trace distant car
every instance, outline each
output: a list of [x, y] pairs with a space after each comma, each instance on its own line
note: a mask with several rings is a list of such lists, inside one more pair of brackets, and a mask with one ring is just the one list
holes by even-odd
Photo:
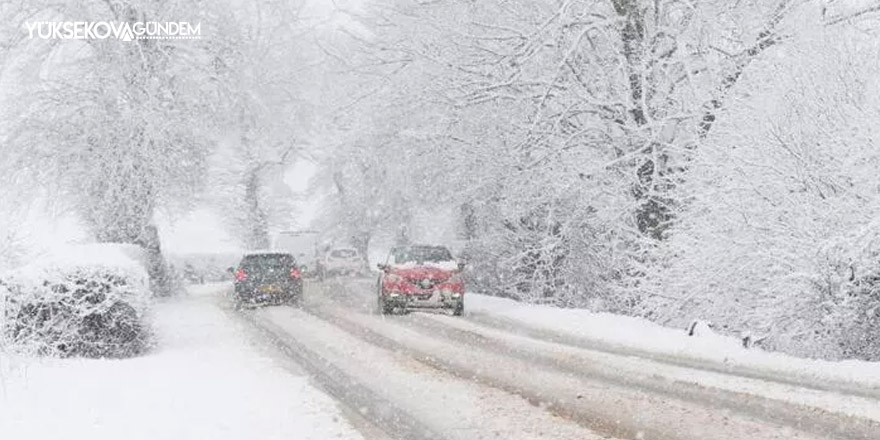
[[240, 307], [246, 305], [271, 304], [278, 305], [283, 304], [300, 305], [303, 297], [303, 291], [302, 272], [292, 254], [273, 251], [265, 251], [245, 254], [237, 267], [228, 269], [234, 274], [234, 289], [236, 305]]
[[381, 271], [377, 284], [378, 308], [379, 313], [390, 314], [396, 310], [423, 309], [442, 309], [451, 310], [455, 316], [463, 315], [465, 286], [462, 276], [464, 265], [455, 261], [450, 251], [444, 246], [414, 245], [392, 249], [385, 263], [377, 265]]
[[323, 277], [327, 276], [342, 275], [364, 274], [366, 271], [365, 261], [358, 251], [353, 248], [335, 248], [326, 253], [324, 257], [320, 259], [320, 275]]

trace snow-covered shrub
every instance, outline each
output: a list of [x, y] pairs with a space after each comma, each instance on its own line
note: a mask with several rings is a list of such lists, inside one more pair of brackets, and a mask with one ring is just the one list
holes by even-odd
[[874, 361], [880, 361], [880, 273], [875, 272], [853, 281], [846, 289], [833, 310], [831, 322], [835, 325], [835, 338], [838, 342], [841, 355], [846, 358], [859, 358]]
[[54, 356], [127, 357], [141, 353], [147, 346], [149, 331], [145, 321], [149, 304], [149, 279], [142, 263], [128, 255], [138, 255], [139, 250], [135, 245], [99, 245], [76, 246], [59, 253], [47, 256], [27, 266], [3, 276], [0, 288], [0, 303], [3, 319], [0, 323], [0, 332], [5, 346], [28, 354]]
[[[488, 294], [531, 303], [549, 304], [561, 307], [578, 307], [607, 312], [630, 313], [638, 299], [623, 287], [638, 279], [640, 248], [647, 239], [640, 235], [633, 224], [619, 222], [619, 217], [628, 209], [621, 197], [613, 195], [605, 196], [598, 191], [571, 190], [572, 185], [560, 184], [554, 188], [554, 176], [539, 184], [526, 184], [517, 191], [519, 197], [483, 205], [477, 213], [482, 219], [477, 237], [469, 241], [466, 250], [469, 267], [469, 288]], [[541, 198], [552, 192], [554, 196], [550, 202], [542, 202]], [[615, 194], [610, 190], [604, 194]]]

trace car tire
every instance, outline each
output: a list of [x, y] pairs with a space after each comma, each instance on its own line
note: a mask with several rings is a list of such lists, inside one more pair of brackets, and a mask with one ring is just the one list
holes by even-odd
[[459, 302], [455, 307], [453, 310], [453, 316], [462, 316], [464, 312], [464, 307], [463, 302]]
[[384, 298], [380, 293], [378, 296], [377, 309], [377, 313], [381, 315], [388, 315], [393, 312], [393, 308], [389, 307], [385, 302]]

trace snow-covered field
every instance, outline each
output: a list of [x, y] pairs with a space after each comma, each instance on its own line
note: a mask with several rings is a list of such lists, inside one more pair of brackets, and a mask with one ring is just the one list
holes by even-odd
[[687, 360], [704, 361], [735, 367], [797, 376], [808, 380], [844, 382], [880, 389], [880, 363], [865, 362], [852, 360], [835, 362], [801, 358], [755, 349], [744, 349], [738, 339], [710, 333], [692, 337], [687, 336], [685, 330], [664, 327], [644, 319], [604, 313], [595, 313], [581, 309], [563, 309], [546, 306], [522, 304], [512, 300], [469, 293], [466, 297], [466, 310], [472, 313], [490, 315], [515, 321], [534, 328], [552, 331], [624, 348]]
[[68, 439], [112, 440], [127, 439], [317, 439], [361, 439], [360, 435], [352, 428], [329, 397], [311, 386], [308, 379], [251, 342], [244, 328], [226, 315], [209, 295], [217, 288], [191, 289], [191, 295], [158, 305], [155, 310], [156, 349], [143, 357], [125, 360], [39, 359], [16, 357], [0, 352], [0, 438], [21, 440]]

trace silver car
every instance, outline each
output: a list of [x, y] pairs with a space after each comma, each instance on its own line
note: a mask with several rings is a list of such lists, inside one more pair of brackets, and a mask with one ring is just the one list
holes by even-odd
[[366, 264], [364, 259], [355, 248], [334, 248], [327, 253], [322, 260], [320, 266], [320, 276], [351, 275], [364, 275], [366, 272]]

